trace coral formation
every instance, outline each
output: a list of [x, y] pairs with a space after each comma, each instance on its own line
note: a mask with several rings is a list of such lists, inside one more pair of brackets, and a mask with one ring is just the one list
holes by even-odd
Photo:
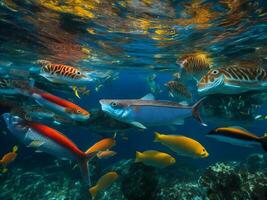
[[[263, 200], [267, 199], [267, 156], [260, 154], [252, 154], [245, 160], [241, 162], [217, 162], [203, 170], [184, 163], [177, 163], [173, 166], [163, 169], [157, 169], [146, 166], [140, 163], [134, 163], [133, 160], [122, 160], [100, 172], [93, 171], [93, 182], [95, 182], [101, 175], [108, 171], [116, 171], [120, 177], [112, 186], [98, 195], [96, 199], [107, 200], [151, 200], [193, 200], [225, 200], [230, 199]], [[0, 199], [7, 200], [13, 199], [22, 200], [35, 198], [41, 200], [54, 199], [60, 199], [86, 200], [90, 199], [88, 188], [83, 185], [78, 169], [73, 170], [71, 165], [65, 162], [53, 162], [45, 163], [41, 160], [29, 161], [18, 164], [16, 168], [12, 168], [9, 173], [0, 177]], [[92, 163], [93, 166], [98, 163]], [[40, 167], [41, 164], [46, 167]]]

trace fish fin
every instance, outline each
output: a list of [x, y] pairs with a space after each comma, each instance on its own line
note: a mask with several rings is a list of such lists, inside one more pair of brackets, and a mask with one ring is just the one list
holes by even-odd
[[19, 146], [15, 145], [12, 150], [12, 152], [16, 153], [18, 151], [18, 147]]
[[178, 103], [181, 105], [186, 106], [190, 105], [187, 103], [189, 102], [183, 101], [182, 101]]
[[27, 147], [39, 148], [40, 146], [44, 144], [44, 142], [42, 141], [37, 140], [33, 140]]
[[141, 162], [142, 153], [138, 151], [136, 151], [136, 156], [135, 163]]
[[34, 88], [35, 84], [35, 80], [32, 78], [30, 78], [29, 85], [29, 86], [31, 89]]
[[74, 170], [80, 165], [76, 164], [75, 164], [72, 169], [73, 170]]
[[203, 123], [203, 121], [201, 119], [199, 112], [199, 108], [203, 102], [206, 98], [207, 97], [204, 97], [202, 98], [193, 105], [192, 110], [192, 114], [195, 119], [200, 122], [203, 126], [207, 126], [207, 124]]
[[79, 97], [79, 92], [77, 87], [76, 86], [72, 86], [72, 89], [74, 93], [77, 98], [81, 99], [80, 95]]
[[101, 159], [101, 156], [100, 155], [102, 151], [99, 151], [99, 153], [98, 151], [96, 155], [98, 159]]
[[153, 94], [150, 93], [141, 98], [141, 100], [155, 100], [155, 98]]
[[136, 122], [131, 122], [132, 125], [139, 128], [143, 129], [147, 129], [147, 127], [146, 127], [142, 124], [139, 122], [134, 121]]
[[173, 124], [178, 125], [183, 125], [184, 124], [184, 120], [182, 119], [177, 119], [176, 122], [175, 120]]
[[160, 137], [162, 135], [158, 132], [155, 132], [155, 135], [154, 142], [159, 142], [160, 141]]
[[92, 197], [92, 199], [95, 199], [96, 195], [97, 197], [98, 189], [97, 185], [92, 187], [89, 189], [89, 191]]
[[267, 136], [266, 135], [262, 137], [261, 136], [260, 141], [261, 143], [263, 148], [265, 151], [266, 153], [267, 151]]
[[116, 139], [117, 135], [117, 131], [115, 131], [113, 137], [113, 139]]
[[85, 156], [85, 158], [82, 158], [79, 163], [80, 168], [82, 177], [88, 186], [91, 186], [91, 184], [90, 172], [88, 160]]

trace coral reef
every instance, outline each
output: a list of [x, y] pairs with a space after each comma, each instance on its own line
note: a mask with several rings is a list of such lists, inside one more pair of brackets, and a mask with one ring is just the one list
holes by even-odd
[[212, 200], [235, 199], [257, 199], [262, 200], [267, 199], [267, 173], [266, 156], [264, 155], [256, 154], [249, 156], [245, 162], [237, 163], [239, 162], [227, 162], [217, 163], [214, 165], [207, 168], [204, 172], [199, 179], [199, 186], [205, 188], [208, 199]]
[[[99, 172], [93, 170], [94, 175], [92, 178], [94, 183], [104, 173], [110, 171], [115, 171], [121, 176], [111, 187], [99, 193], [95, 200], [144, 200], [193, 200], [226, 200], [230, 199], [263, 200], [267, 199], [267, 156], [260, 154], [252, 154], [245, 160], [241, 162], [218, 162], [204, 169], [200, 169], [191, 165], [179, 161], [173, 166], [163, 169], [158, 169], [146, 166], [140, 163], [134, 163], [133, 160], [122, 160], [109, 167]], [[15, 168], [14, 164], [8, 173], [0, 177], [0, 200], [9, 200], [13, 199], [20, 200], [33, 199], [48, 200], [46, 199], [65, 200], [69, 199], [78, 200], [89, 200], [91, 198], [88, 192], [88, 188], [83, 185], [78, 168], [74, 170], [72, 165], [62, 161], [53, 161], [47, 162], [47, 159], [42, 160], [38, 160], [17, 163]], [[97, 166], [97, 163], [92, 162], [93, 169]]]

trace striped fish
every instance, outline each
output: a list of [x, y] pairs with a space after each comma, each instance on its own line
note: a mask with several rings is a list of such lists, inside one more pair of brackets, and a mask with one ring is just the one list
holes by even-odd
[[212, 69], [205, 75], [204, 75], [198, 83], [198, 92], [202, 94], [213, 94], [217, 93], [230, 94], [234, 94], [241, 93], [254, 90], [262, 90], [267, 89], [267, 74], [266, 70], [260, 67], [251, 68], [239, 67], [226, 67], [224, 68]]
[[42, 65], [40, 75], [47, 79], [48, 80], [55, 83], [59, 83], [63, 84], [79, 86], [83, 85], [84, 86], [88, 84], [88, 83], [92, 81], [92, 79], [85, 74], [87, 73], [82, 72], [82, 71], [75, 67], [61, 64], [55, 64], [48, 62], [50, 61], [45, 61], [42, 60], [37, 62]]
[[205, 54], [199, 53], [195, 53], [197, 54], [192, 54], [183, 56], [180, 60], [181, 63], [177, 63], [181, 65], [181, 66], [186, 72], [187, 73], [192, 75], [195, 79], [199, 80], [201, 77], [203, 75], [209, 70], [211, 65], [210, 61]]
[[183, 99], [183, 98], [187, 99], [191, 99], [192, 98], [192, 94], [188, 89], [182, 82], [178, 81], [170, 81], [165, 84], [165, 85], [169, 90], [169, 95], [174, 98]]
[[0, 94], [3, 95], [18, 95], [22, 93], [21, 90], [21, 89], [30, 87], [30, 82], [28, 81], [20, 80], [16, 80], [10, 79], [0, 78]]

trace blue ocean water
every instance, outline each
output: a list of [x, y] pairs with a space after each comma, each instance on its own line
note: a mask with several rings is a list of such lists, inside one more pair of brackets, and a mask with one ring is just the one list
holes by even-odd
[[[266, 178], [267, 160], [262, 146], [244, 147], [222, 142], [206, 137], [209, 132], [219, 127], [239, 126], [260, 137], [266, 133], [266, 85], [250, 85], [246, 91], [239, 92], [244, 85], [245, 79], [240, 78], [234, 94], [225, 94], [222, 89], [213, 94], [201, 94], [198, 90], [199, 81], [209, 70], [230, 67], [242, 67], [249, 70], [259, 67], [266, 70], [267, 39], [266, 35], [267, 9], [266, 1], [260, 0], [213, 1], [199, 0], [190, 1], [132, 0], [121, 1], [117, 0], [108, 1], [94, 0], [61, 1], [39, 0], [34, 1], [2, 0], [0, 4], [0, 72], [1, 114], [9, 112], [13, 115], [27, 116], [40, 107], [41, 112], [52, 111], [37, 103], [31, 98], [19, 94], [9, 95], [4, 92], [5, 87], [20, 88], [23, 81], [35, 81], [34, 87], [69, 101], [85, 109], [91, 113], [90, 119], [84, 122], [77, 122], [60, 115], [56, 118], [45, 119], [32, 117], [30, 120], [49, 126], [63, 133], [83, 151], [102, 139], [113, 137], [116, 132], [116, 145], [111, 149], [117, 152], [116, 156], [106, 159], [93, 159], [91, 169], [93, 185], [97, 184], [97, 180], [108, 171], [118, 171], [120, 177], [118, 182], [111, 187], [99, 192], [97, 199], [262, 199], [267, 198]], [[9, 171], [0, 173], [0, 187], [3, 192], [0, 199], [91, 199], [88, 187], [83, 182], [78, 169], [72, 169], [76, 164], [63, 161], [46, 153], [36, 153], [33, 148], [26, 147], [11, 134], [2, 118], [1, 121], [0, 155], [4, 155], [12, 150], [12, 146], [19, 145], [16, 159], [6, 166]], [[178, 103], [186, 101], [191, 106], [203, 96], [207, 97], [199, 108], [201, 118], [208, 126], [204, 126], [191, 116], [186, 118], [183, 125], [152, 126], [145, 129], [141, 129], [110, 116], [101, 110], [100, 99], [138, 99], [150, 93], [154, 94], [156, 100], [166, 100]], [[46, 60], [54, 64], [69, 65], [86, 72], [96, 79], [83, 86], [90, 91], [88, 96], [79, 91], [81, 98], [77, 98], [71, 87], [76, 85], [64, 82], [56, 83], [39, 74], [42, 66], [37, 64], [37, 60]], [[201, 143], [210, 154], [207, 158], [186, 157], [177, 154], [162, 144], [153, 142], [155, 131], [169, 135], [183, 135]], [[160, 169], [156, 167], [149, 168], [145, 165], [126, 164], [128, 160], [135, 161], [136, 151], [156, 150], [170, 154], [176, 159], [176, 165]], [[224, 194], [229, 188], [223, 183], [235, 175], [243, 174], [243, 162], [251, 176], [262, 173], [262, 179], [238, 179], [230, 196]], [[131, 183], [137, 187], [142, 184], [141, 179], [156, 169], [157, 187], [152, 193], [148, 185], [138, 190], [130, 186], [125, 190], [121, 183]], [[165, 84], [172, 80], [181, 83], [193, 97], [184, 97], [181, 86], [176, 88], [178, 97], [170, 96], [170, 89]], [[260, 190], [248, 191], [249, 196], [242, 196], [243, 189], [251, 182]], [[196, 176], [186, 182], [179, 180], [180, 174], [187, 176], [188, 171]], [[29, 192], [40, 185], [44, 188], [42, 195]], [[192, 70], [182, 62], [191, 58], [193, 59]], [[36, 174], [45, 181], [41, 183], [30, 181]], [[3, 80], [15, 80], [20, 84], [5, 85]], [[209, 62], [209, 69], [201, 69], [202, 62]], [[251, 170], [250, 165], [259, 162], [262, 166]], [[152, 195], [135, 197], [133, 193], [146, 194], [146, 190]], [[182, 197], [178, 195], [189, 191], [195, 195]], [[258, 155], [262, 160], [249, 160], [251, 155]], [[58, 185], [54, 192], [47, 185], [54, 183]], [[231, 167], [230, 176], [224, 178], [229, 171], [221, 163]], [[209, 173], [213, 166], [218, 166], [218, 174], [213, 171]], [[241, 167], [234, 168], [232, 162], [241, 163]], [[67, 192], [74, 183], [80, 186]], [[203, 70], [204, 74], [197, 78], [194, 73], [198, 73]], [[262, 75], [256, 73], [253, 78], [260, 82], [257, 78]], [[192, 189], [195, 183], [201, 192]], [[177, 188], [179, 184], [184, 185], [184, 190]], [[27, 180], [27, 190], [23, 183], [23, 179]], [[199, 55], [204, 56], [204, 60], [198, 60]], [[53, 170], [53, 177], [46, 179]], [[20, 183], [13, 183], [16, 176]], [[202, 182], [206, 178], [211, 185]], [[219, 175], [220, 169], [227, 171]], [[21, 88], [28, 91], [29, 86]], [[65, 170], [66, 176], [63, 181], [63, 175]], [[132, 167], [136, 173], [131, 174]], [[174, 196], [166, 195], [173, 192]], [[213, 180], [223, 178], [218, 182]], [[77, 192], [82, 196], [75, 196]], [[258, 191], [259, 195], [253, 195]]]

